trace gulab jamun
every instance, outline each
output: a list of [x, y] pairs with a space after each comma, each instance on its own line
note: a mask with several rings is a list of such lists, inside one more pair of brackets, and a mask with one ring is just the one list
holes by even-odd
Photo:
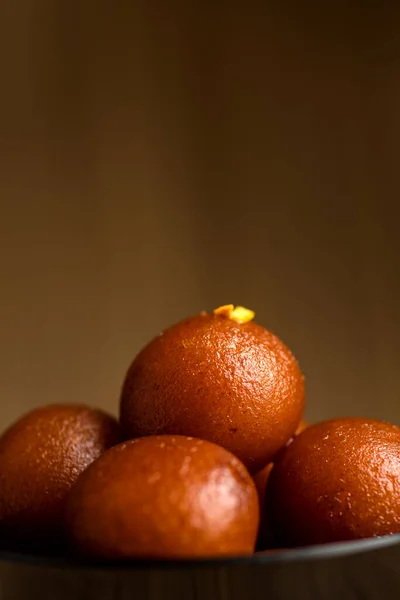
[[10, 549], [45, 550], [63, 546], [63, 525], [65, 502], [68, 492], [80, 473], [106, 450], [121, 441], [119, 425], [116, 419], [99, 410], [77, 405], [51, 405], [36, 409], [22, 417], [0, 437], [0, 544]]
[[203, 313], [185, 320], [171, 327], [148, 344], [134, 360], [126, 376], [121, 395], [120, 421], [126, 438], [159, 434], [176, 434], [193, 436], [219, 444], [240, 458], [251, 472], [255, 472], [268, 463], [293, 435], [303, 414], [305, 395], [304, 379], [296, 360], [285, 344], [272, 333], [252, 320], [254, 312], [228, 304], [211, 313]]
[[72, 547], [80, 556], [105, 560], [161, 558], [165, 559], [249, 554], [253, 553], [258, 529], [259, 511], [257, 494], [253, 480], [243, 464], [227, 450], [209, 442], [182, 436], [151, 436], [128, 441], [117, 446], [107, 452], [82, 473], [69, 495], [66, 516], [66, 521]]
[[391, 534], [400, 532], [400, 427], [383, 422], [358, 418], [344, 418], [319, 423], [305, 429], [278, 457], [268, 479], [265, 511], [277, 546], [291, 547], [351, 540]]

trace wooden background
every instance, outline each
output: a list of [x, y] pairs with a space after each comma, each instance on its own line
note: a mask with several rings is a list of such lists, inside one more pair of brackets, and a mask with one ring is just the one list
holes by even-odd
[[3, 0], [0, 9], [1, 88], [0, 101], [0, 425], [6, 425], [25, 409], [46, 402], [87, 402], [116, 410], [120, 384], [130, 359], [153, 334], [181, 317], [231, 301], [255, 309], [260, 322], [276, 331], [294, 350], [307, 376], [308, 416], [313, 419], [342, 414], [365, 414], [400, 422], [400, 312], [399, 191], [400, 87], [399, 8], [387, 1], [307, 3], [254, 2], [181, 3], [141, 0], [120, 2], [64, 0]]

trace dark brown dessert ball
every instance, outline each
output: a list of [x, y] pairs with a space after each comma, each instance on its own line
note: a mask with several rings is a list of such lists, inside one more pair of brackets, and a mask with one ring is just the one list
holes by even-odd
[[67, 510], [67, 526], [74, 550], [85, 557], [112, 560], [138, 558], [177, 558], [251, 554], [254, 550], [259, 518], [257, 494], [252, 478], [239, 460], [221, 447], [206, 441], [180, 436], [154, 436], [127, 441], [107, 452], [83, 473], [70, 493]]
[[358, 418], [345, 418], [320, 423], [307, 428], [280, 454], [269, 477], [266, 496], [266, 511], [277, 545], [291, 547], [367, 538], [400, 532], [400, 428], [388, 423]]
[[178, 323], [150, 342], [134, 360], [127, 374], [121, 396], [121, 424], [126, 438], [158, 434], [174, 434], [189, 435], [217, 443], [239, 457], [251, 471], [255, 472], [267, 464], [288, 441], [299, 424], [303, 411], [305, 394], [303, 377], [292, 353], [274, 334], [252, 321], [238, 322], [229, 314], [219, 312], [215, 314], [201, 314]]
[[115, 419], [101, 411], [82, 406], [68, 405], [53, 405], [36, 409], [24, 416], [8, 429], [0, 438], [0, 544], [5, 547], [32, 550], [45, 550], [63, 545], [63, 521], [66, 496], [80, 473], [106, 450], [120, 441], [119, 425]]

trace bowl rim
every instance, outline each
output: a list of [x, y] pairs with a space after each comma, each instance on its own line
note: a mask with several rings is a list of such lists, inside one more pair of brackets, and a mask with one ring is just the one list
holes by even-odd
[[376, 551], [394, 546], [400, 546], [400, 533], [365, 539], [333, 543], [285, 550], [280, 552], [259, 552], [251, 555], [243, 556], [177, 559], [137, 559], [114, 562], [101, 560], [91, 561], [55, 556], [25, 554], [8, 551], [0, 551], [0, 563], [11, 563], [29, 566], [37, 566], [67, 570], [77, 570], [128, 571], [154, 569], [161, 570], [212, 568], [225, 568], [245, 566], [262, 566], [342, 558], [366, 553], [372, 551]]

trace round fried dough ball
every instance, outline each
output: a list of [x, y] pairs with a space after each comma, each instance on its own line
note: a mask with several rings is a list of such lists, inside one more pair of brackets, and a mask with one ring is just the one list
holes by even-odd
[[67, 526], [74, 550], [85, 557], [109, 560], [137, 558], [179, 558], [250, 554], [254, 551], [259, 519], [258, 499], [253, 480], [241, 462], [223, 448], [209, 442], [182, 436], [152, 436], [128, 441], [107, 452], [83, 473], [70, 493], [67, 510]]
[[309, 427], [302, 433], [279, 455], [270, 474], [266, 494], [266, 513], [277, 545], [291, 547], [367, 538], [400, 532], [400, 427], [383, 422], [358, 418], [345, 418], [322, 422]]
[[120, 421], [126, 438], [159, 434], [177, 434], [193, 436], [219, 444], [240, 458], [250, 471], [255, 472], [267, 464], [288, 441], [299, 424], [303, 412], [305, 392], [303, 376], [292, 353], [274, 334], [249, 319], [247, 309], [234, 310], [232, 305], [232, 311], [223, 306], [213, 314], [203, 313], [176, 324], [150, 342], [134, 360], [127, 374], [122, 391]]
[[115, 419], [101, 411], [83, 406], [71, 405], [52, 405], [36, 409], [22, 417], [0, 437], [0, 544], [9, 548], [32, 550], [47, 550], [62, 546], [64, 533], [63, 522], [66, 496], [80, 473], [106, 450], [120, 441], [119, 425]]

